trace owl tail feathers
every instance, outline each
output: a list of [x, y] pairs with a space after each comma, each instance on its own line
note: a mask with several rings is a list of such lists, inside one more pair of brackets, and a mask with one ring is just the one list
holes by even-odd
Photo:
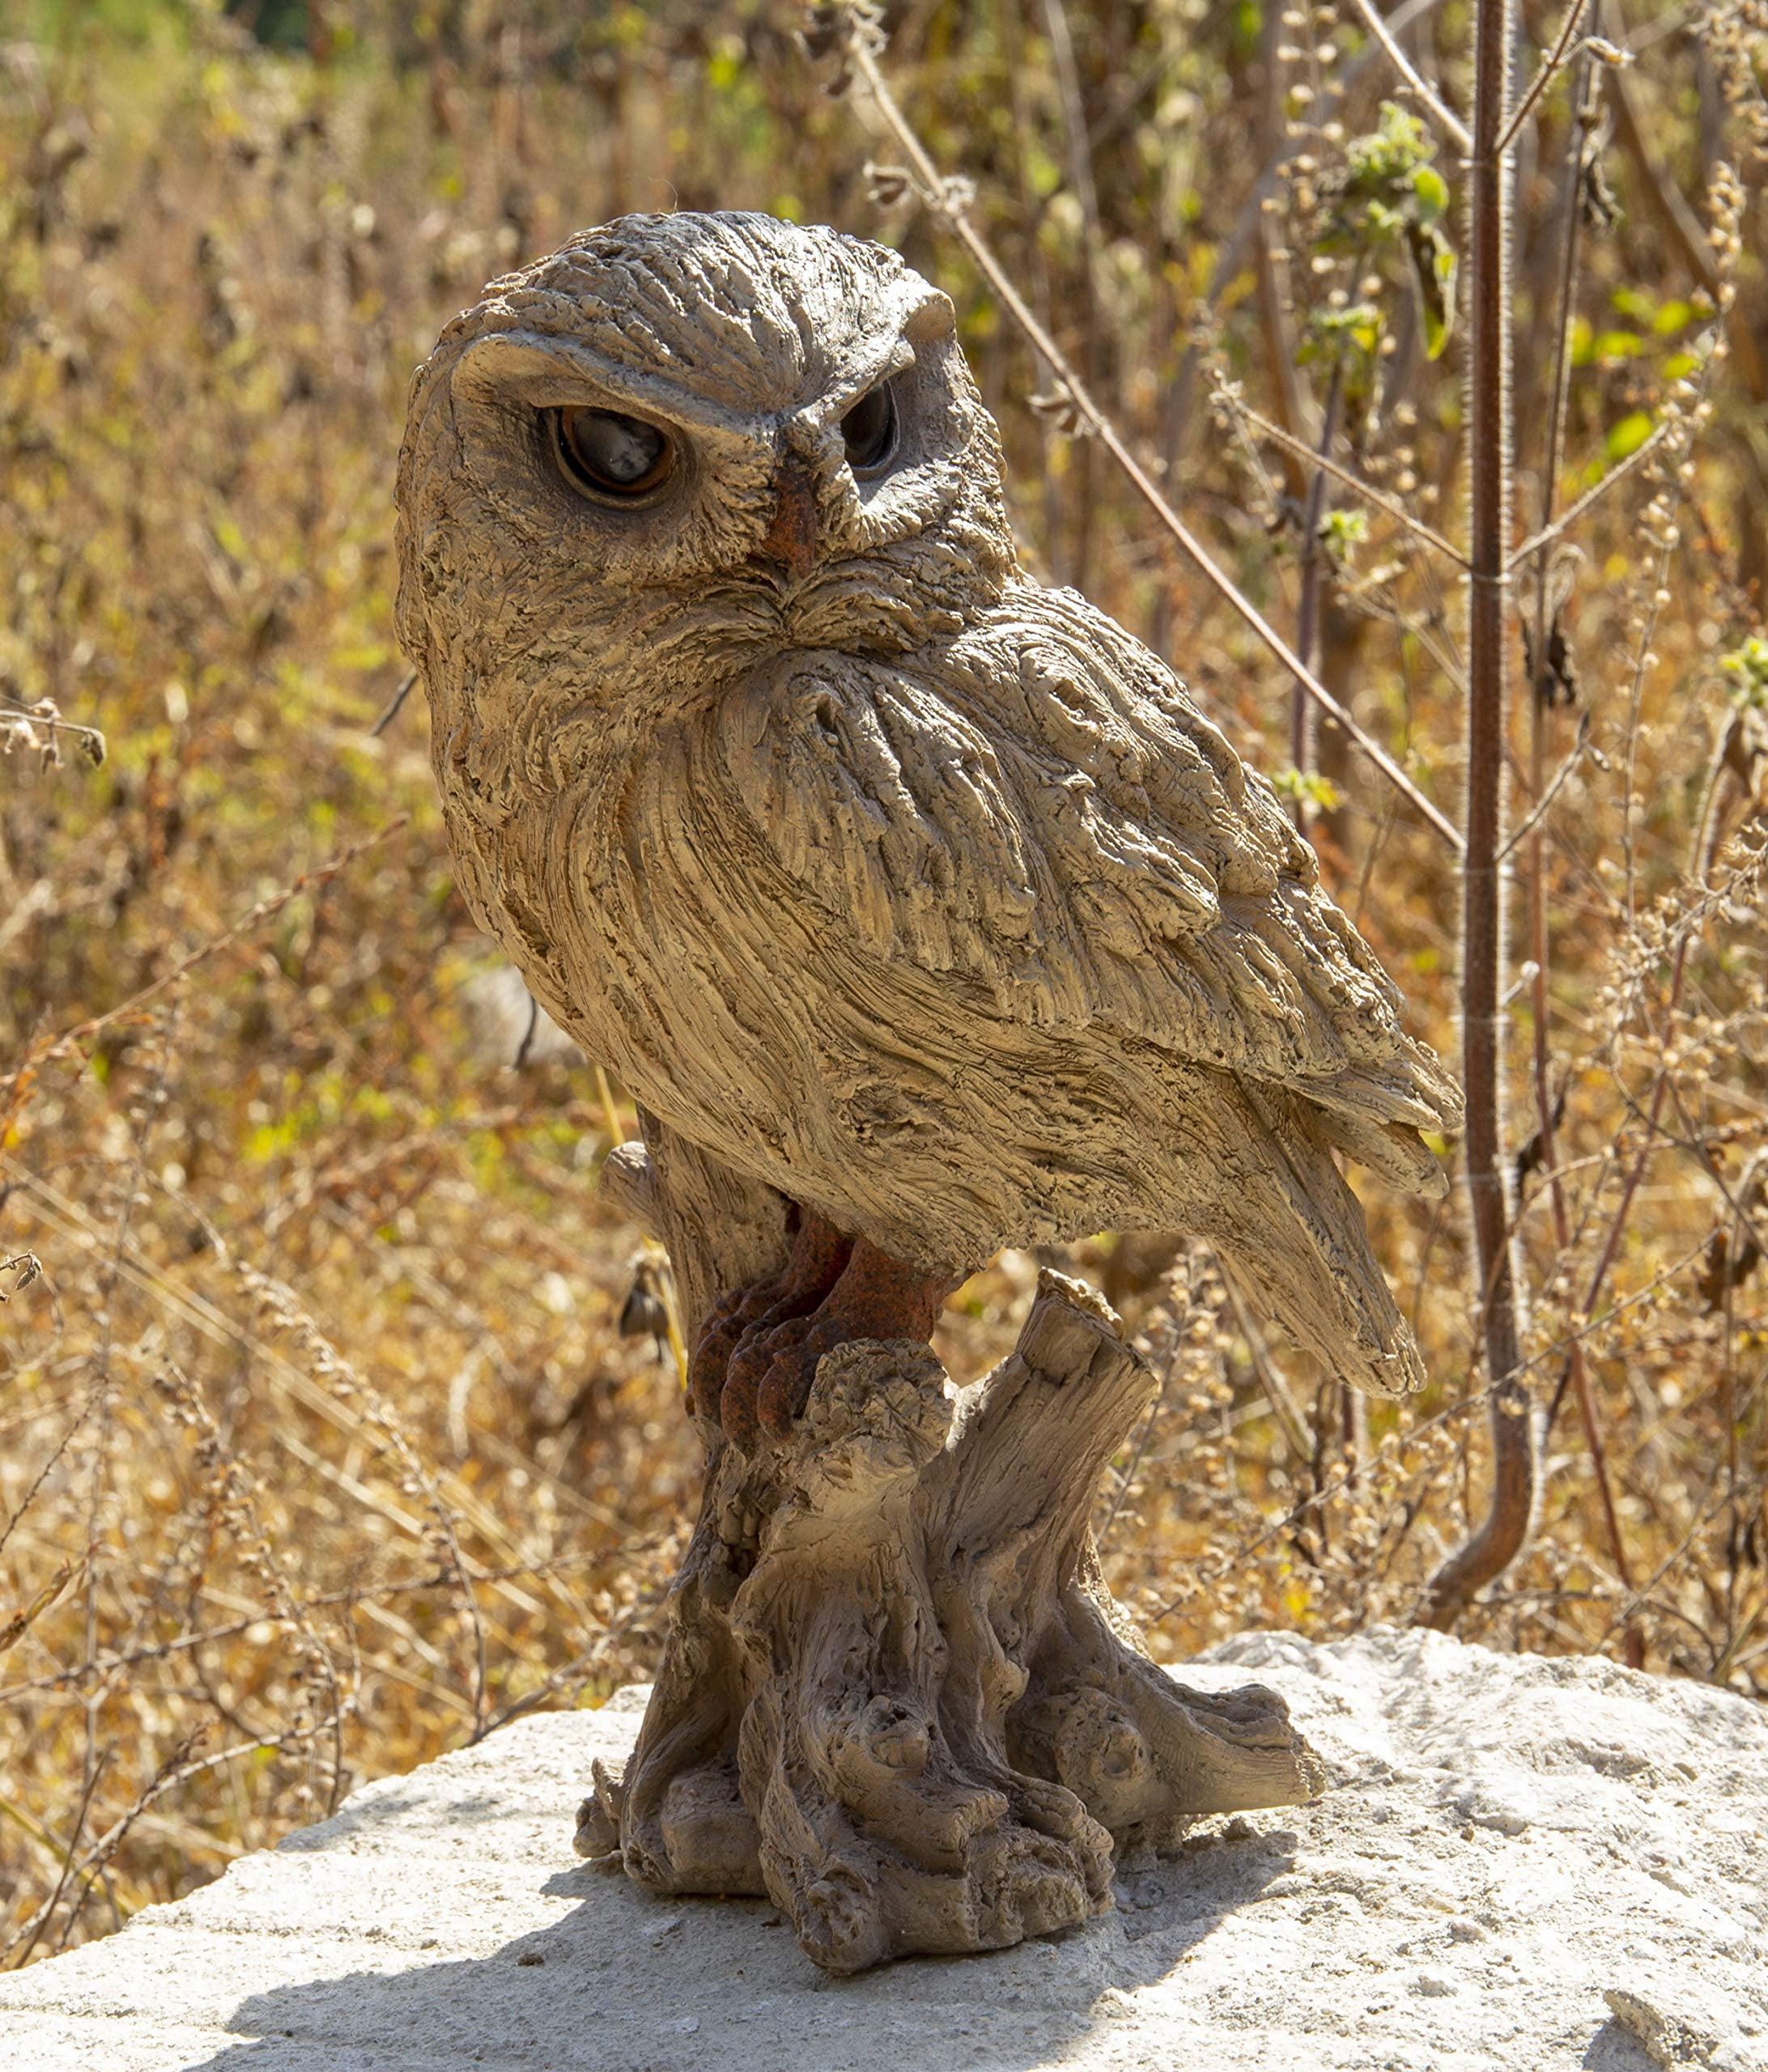
[[1298, 1347], [1316, 1355], [1332, 1377], [1369, 1394], [1402, 1396], [1423, 1387], [1426, 1377], [1413, 1338], [1372, 1250], [1362, 1207], [1337, 1170], [1320, 1120], [1305, 1105], [1261, 1091], [1263, 1098], [1246, 1113], [1254, 1171], [1239, 1175], [1222, 1202], [1209, 1234], [1250, 1301], [1255, 1318], [1269, 1318]]

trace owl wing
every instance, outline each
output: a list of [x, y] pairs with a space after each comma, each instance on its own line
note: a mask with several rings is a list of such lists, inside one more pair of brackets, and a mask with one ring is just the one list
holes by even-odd
[[882, 962], [907, 961], [967, 995], [980, 1016], [1055, 1029], [1094, 1029], [1303, 1095], [1342, 1149], [1409, 1188], [1439, 1193], [1442, 1170], [1415, 1133], [1459, 1124], [1460, 1096], [1438, 1059], [1400, 1028], [1401, 998], [1354, 928], [1319, 885], [1316, 860], [1263, 780], [1248, 771], [1164, 664], [1076, 594], [1025, 584], [931, 661], [800, 652], [722, 703], [715, 722], [732, 790], [798, 895]]

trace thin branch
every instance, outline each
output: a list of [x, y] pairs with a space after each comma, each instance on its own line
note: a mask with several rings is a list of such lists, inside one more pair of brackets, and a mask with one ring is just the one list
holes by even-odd
[[[1613, 1306], [1601, 1318], [1590, 1317], [1561, 1338], [1544, 1346], [1517, 1369], [1517, 1378], [1525, 1379], [1574, 1345], [1609, 1327], [1618, 1316], [1647, 1302], [1690, 1265], [1706, 1256], [1706, 1241], [1703, 1238], [1644, 1285]], [[1247, 1558], [1274, 1538], [1292, 1528], [1306, 1514], [1354, 1486], [1360, 1470], [1348, 1467], [1335, 1480], [1324, 1484], [1193, 1577], [1194, 1585], [1206, 1586], [1242, 1571]], [[1391, 1458], [1401, 1449], [1495, 1401], [1500, 1391], [1489, 1386], [1449, 1404], [1429, 1418], [1392, 1429], [1376, 1444], [1372, 1458]], [[1182, 1608], [1187, 1599], [1175, 1598], [1149, 1616], [1150, 1621], [1159, 1620]]]
[[12, 1534], [32, 1504], [41, 1488], [98, 1404], [102, 1391], [101, 1384], [95, 1384], [87, 1392], [83, 1403], [40, 1467], [14, 1512], [0, 1529], [0, 1551], [3, 1551]]
[[[1537, 800], [1522, 830], [1529, 835], [1528, 906], [1532, 1016], [1532, 1069], [1538, 1140], [1560, 1259], [1569, 1257], [1572, 1243], [1570, 1221], [1559, 1161], [1554, 1102], [1551, 1095], [1548, 982], [1549, 947], [1544, 843], [1537, 830], [1554, 793], [1588, 745], [1587, 715], [1580, 725], [1577, 745], [1550, 784], [1542, 787], [1549, 676], [1549, 560], [1543, 555], [1536, 563], [1531, 699], [1531, 778]], [[1564, 455], [1571, 369], [1571, 321], [1577, 286], [1583, 182], [1592, 151], [1597, 108], [1593, 77], [1587, 59], [1567, 155], [1564, 240], [1561, 261], [1553, 386], [1540, 490], [1541, 530], [1549, 530]], [[1573, 1386], [1615, 1568], [1623, 1587], [1632, 1588], [1632, 1576], [1606, 1458], [1606, 1449], [1582, 1342], [1569, 1352], [1567, 1373]], [[1582, 11], [1582, 0], [1575, 0], [1553, 62], [1557, 64]], [[1643, 1667], [1643, 1641], [1636, 1628], [1629, 1628], [1626, 1651], [1634, 1667]]]
[[1668, 437], [1671, 427], [1661, 422], [1634, 452], [1608, 472], [1556, 519], [1526, 539], [1509, 558], [1506, 572], [1511, 574], [1542, 549], [1558, 539], [1598, 501], [1638, 465]]
[[1345, 606], [1415, 639], [1439, 670], [1448, 686], [1459, 695], [1465, 697], [1465, 673], [1461, 660], [1454, 647], [1452, 633], [1434, 613], [1422, 614], [1405, 610], [1392, 600], [1390, 580], [1397, 570], [1381, 568], [1340, 588], [1340, 600]]
[[1307, 1460], [1311, 1449], [1303, 1415], [1288, 1383], [1272, 1357], [1260, 1331], [1231, 1276], [1224, 1273], [1221, 1280], [1242, 1337], [1245, 1341], [1253, 1367], [1283, 1435], [1297, 1462]]
[[[1327, 505], [1327, 473], [1317, 462], [1331, 446], [1337, 431], [1343, 388], [1342, 356], [1336, 359], [1324, 409], [1315, 464], [1310, 480], [1303, 521], [1300, 590], [1296, 620], [1296, 648], [1311, 668], [1315, 658], [1320, 616], [1322, 555], [1320, 534]], [[1313, 765], [1315, 743], [1305, 686], [1298, 680], [1291, 694], [1291, 760], [1296, 771], [1303, 777]], [[1298, 829], [1305, 826], [1307, 810], [1303, 796], [1298, 791], [1291, 809]]]
[[87, 761], [95, 767], [103, 765], [107, 755], [107, 744], [103, 731], [88, 725], [61, 720], [51, 701], [46, 700], [36, 708], [24, 707], [9, 697], [0, 695], [0, 711], [26, 724], [31, 728], [73, 735]]
[[[1616, 1302], [1600, 1317], [1587, 1314], [1581, 1323], [1535, 1352], [1516, 1369], [1516, 1378], [1526, 1379], [1568, 1352], [1570, 1347], [1609, 1329], [1620, 1316], [1648, 1303], [1686, 1269], [1706, 1256], [1707, 1238], [1703, 1238], [1648, 1281]], [[1352, 1486], [1359, 1471], [1345, 1470], [1337, 1480], [1320, 1488], [1193, 1576], [1192, 1587], [1205, 1586], [1243, 1571], [1247, 1559], [1273, 1539], [1291, 1529], [1307, 1514]], [[1493, 1403], [1499, 1391], [1490, 1386], [1453, 1402], [1430, 1417], [1392, 1429], [1376, 1445], [1371, 1459], [1392, 1459], [1404, 1448]], [[1148, 1615], [1150, 1624], [1170, 1616], [1188, 1602], [1188, 1591]]]
[[1632, 160], [1647, 197], [1696, 281], [1711, 294], [1716, 292], [1719, 279], [1718, 265], [1698, 217], [1681, 192], [1655, 162], [1625, 69], [1609, 68], [1607, 82], [1617, 116], [1617, 138]]
[[[1293, 312], [1287, 253], [1279, 258], [1276, 205], [1256, 193], [1253, 255], [1259, 323], [1269, 380], [1282, 430], [1305, 448], [1300, 456], [1284, 448], [1284, 474], [1288, 495], [1298, 504], [1306, 496], [1311, 474], [1302, 463], [1315, 410], [1309, 383], [1298, 355], [1290, 321]], [[1260, 156], [1274, 164], [1282, 164], [1286, 145], [1282, 62], [1277, 55], [1287, 33], [1281, 25], [1280, 9], [1273, 6], [1264, 8], [1261, 30]], [[1236, 424], [1243, 444], [1256, 456], [1243, 421]], [[1212, 369], [1212, 387], [1219, 389], [1226, 386], [1218, 370]], [[1262, 485], [1266, 470], [1260, 461], [1256, 469]]]
[[[1610, 1271], [1617, 1256], [1622, 1237], [1652, 1154], [1651, 1136], [1660, 1130], [1660, 1118], [1671, 1078], [1667, 1064], [1656, 1074], [1649, 1108], [1644, 1115], [1645, 1139], [1623, 1180], [1621, 1194], [1580, 1306], [1582, 1315], [1593, 1317]], [[1679, 1009], [1685, 983], [1690, 954], [1698, 930], [1730, 894], [1730, 887], [1706, 891], [1678, 923], [1666, 1010], [1666, 1025], [1661, 1052], [1668, 1055], [1669, 1029]], [[1696, 829], [1694, 853], [1698, 858], [1705, 829]], [[1637, 1110], [1637, 1104], [1630, 1099], [1628, 1104]]]
[[362, 856], [402, 830], [409, 822], [410, 814], [401, 813], [373, 834], [340, 851], [324, 864], [300, 875], [291, 884], [255, 905], [238, 923], [188, 953], [160, 977], [147, 983], [114, 1007], [76, 1023], [30, 1053], [19, 1072], [53, 1059], [70, 1044], [82, 1041], [121, 1018], [134, 1013], [176, 983], [202, 963], [273, 916], [302, 893], [321, 888]]
[[606, 1654], [609, 1634], [604, 1633], [590, 1649], [550, 1672], [540, 1684], [487, 1716], [467, 1738], [465, 1747], [474, 1747], [506, 1724], [538, 1709], [574, 1677], [587, 1682], [598, 1657]]
[[1370, 0], [1354, 0], [1358, 14], [1405, 80], [1464, 156], [1471, 153], [1474, 143], [1471, 133], [1422, 77], [1392, 33], [1388, 24]]
[[[11, 1703], [35, 1693], [63, 1690], [91, 1676], [111, 1677], [131, 1668], [236, 1637], [264, 1623], [282, 1624], [282, 1616], [266, 1606], [255, 1606], [248, 1616], [167, 1640], [120, 1650], [96, 1659], [89, 1668], [83, 1662], [0, 1687], [0, 1704]], [[491, 1568], [472, 1565], [471, 1579], [483, 1583], [550, 1577], [566, 1569], [615, 1563], [623, 1558], [655, 1552], [668, 1535], [656, 1534], [615, 1544], [516, 1565]], [[299, 1601], [307, 1612], [332, 1607], [367, 1607], [381, 1598], [448, 1589], [454, 1580], [447, 1567], [439, 1567], [428, 1574], [343, 1587], [308, 1595]]]
[[0, 1961], [5, 1960], [27, 1934], [30, 1939], [11, 1968], [22, 1968], [53, 1913], [70, 1874], [83, 1877], [109, 1859], [136, 1819], [166, 1792], [193, 1777], [267, 1748], [289, 1751], [329, 1730], [330, 1722], [321, 1720], [304, 1729], [291, 1729], [236, 1743], [204, 1756], [185, 1760], [176, 1755], [139, 1794], [133, 1806], [95, 1841], [74, 1870], [71, 1855], [60, 1883], [50, 1898], [0, 1951]]
[[[122, 1276], [210, 1340], [237, 1348], [260, 1363], [267, 1378], [291, 1399], [346, 1435], [365, 1441], [372, 1435], [370, 1422], [261, 1338], [237, 1324], [231, 1316], [131, 1247], [124, 1254]], [[11, 1184], [34, 1198], [33, 1212], [68, 1239], [91, 1250], [103, 1243], [104, 1233], [79, 1206], [5, 1152], [0, 1152], [0, 1170]], [[443, 1471], [439, 1484], [487, 1544], [513, 1556], [518, 1552], [493, 1510], [456, 1475]], [[383, 1512], [416, 1538], [422, 1538], [422, 1525], [390, 1505]], [[279, 1430], [277, 1442], [294, 1450], [297, 1444], [291, 1432]], [[596, 1513], [604, 1522], [618, 1530], [618, 1517], [612, 1511]], [[496, 1575], [472, 1571], [472, 1580], [498, 1581]], [[529, 1603], [518, 1595], [511, 1599], [523, 1610]]]
[[1549, 56], [1545, 59], [1500, 136], [1498, 148], [1501, 154], [1509, 150], [1541, 94], [1566, 64], [1571, 43], [1587, 0], [1573, 0], [1559, 36]]
[[391, 700], [370, 730], [372, 737], [378, 737], [384, 734], [397, 717], [418, 681], [418, 672], [414, 669], [409, 671], [401, 683]]
[[1226, 407], [1244, 417], [1263, 436], [1300, 460], [1324, 470], [1423, 542], [1464, 570], [1468, 565], [1467, 555], [1454, 544], [1346, 465], [1296, 438], [1235, 394], [1226, 384], [1219, 385], [1217, 392]]
[[104, 1751], [85, 1778], [73, 1837], [65, 1847], [61, 1869], [53, 1890], [34, 1917], [0, 1948], [0, 1962], [3, 1962], [22, 1939], [24, 1947], [14, 1968], [23, 1968], [52, 1919], [70, 1879], [76, 1875], [75, 1857], [96, 1790], [113, 1751]]
[[[1596, 1644], [1599, 1650], [1649, 1603], [1659, 1584], [1683, 1556], [1698, 1535], [1723, 1508], [1727, 1499], [1713, 1500], [1712, 1492], [1719, 1479], [1716, 1469], [1707, 1485], [1700, 1505], [1681, 1541], [1666, 1556], [1647, 1582], [1640, 1589], [1630, 1590]], [[1654, 1604], [1653, 1608], [1674, 1617], [1685, 1616], [1671, 1607]]]
[[1498, 851], [1501, 863], [1537, 830], [1561, 788], [1587, 758], [1588, 728], [1587, 717], [1575, 747], [1566, 756], [1541, 793], [1525, 819], [1513, 831]]
[[[1082, 280], [1086, 291], [1080, 315], [1083, 359], [1089, 382], [1099, 379], [1102, 372], [1100, 324], [1102, 298], [1099, 270], [1105, 244], [1093, 171], [1084, 104], [1064, 0], [1043, 0], [1043, 11], [1067, 146], [1069, 182], [1081, 212]], [[1070, 565], [1075, 585], [1084, 589], [1091, 569], [1096, 502], [1093, 491], [1094, 457], [1084, 449], [1075, 455], [1072, 495], [1067, 500], [1073, 513], [1069, 543]]]
[[1059, 348], [1019, 295], [1001, 263], [967, 216], [967, 189], [944, 180], [892, 97], [872, 51], [856, 36], [848, 44], [850, 62], [864, 80], [882, 118], [909, 161], [915, 184], [924, 202], [958, 239], [1018, 329], [1051, 366], [1080, 417], [1119, 465], [1137, 491], [1198, 571], [1285, 667], [1457, 854], [1464, 847], [1460, 832], [1310, 671], [1183, 521], [1124, 441]]
[[[1212, 312], [1226, 291], [1267, 240], [1263, 205], [1277, 189], [1279, 171], [1293, 147], [1285, 140], [1276, 151], [1268, 153], [1258, 176], [1226, 236], [1218, 246], [1203, 300], [1203, 309]], [[1201, 354], [1195, 338], [1186, 346], [1174, 385], [1179, 400], [1171, 421], [1179, 427], [1188, 422], [1190, 393]], [[1396, 34], [1436, 10], [1441, 0], [1405, 0], [1390, 19], [1389, 26]], [[1350, 57], [1341, 74], [1347, 91], [1378, 57], [1378, 47], [1372, 41]]]

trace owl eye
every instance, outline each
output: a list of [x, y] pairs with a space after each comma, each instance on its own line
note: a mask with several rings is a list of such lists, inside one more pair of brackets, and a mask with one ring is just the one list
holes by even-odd
[[614, 411], [584, 407], [568, 407], [550, 412], [554, 445], [559, 467], [573, 486], [601, 497], [630, 500], [644, 496], [668, 478], [675, 465], [675, 444], [662, 429], [642, 419]]
[[841, 420], [846, 458], [851, 469], [857, 474], [870, 474], [880, 469], [890, 457], [895, 446], [898, 427], [896, 410], [890, 384], [879, 383], [859, 400]]

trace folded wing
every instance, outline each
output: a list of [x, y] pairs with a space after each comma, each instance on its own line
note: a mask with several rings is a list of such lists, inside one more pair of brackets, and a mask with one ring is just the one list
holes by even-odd
[[1460, 1097], [1441, 1063], [1400, 1027], [1401, 997], [1349, 922], [1319, 887], [1316, 861], [1264, 781], [1252, 775], [1158, 659], [1073, 593], [1026, 587], [937, 657], [937, 674], [910, 661], [800, 652], [728, 700], [719, 715], [720, 748], [734, 795], [802, 895], [885, 961], [906, 960], [967, 991], [978, 1013], [1041, 1026], [1107, 1030], [1304, 1098], [1332, 1142], [1402, 1186], [1440, 1193], [1443, 1170], [1416, 1132], [1458, 1127]]

